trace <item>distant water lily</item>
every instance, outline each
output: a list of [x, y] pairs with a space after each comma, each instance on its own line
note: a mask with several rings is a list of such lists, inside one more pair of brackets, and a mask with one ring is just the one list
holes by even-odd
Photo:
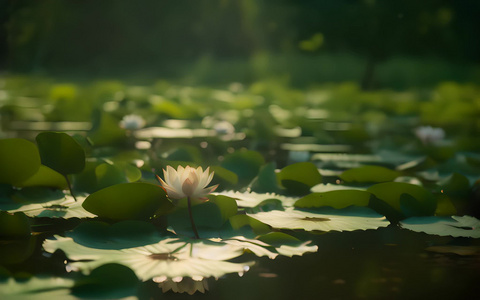
[[443, 129], [441, 128], [436, 128], [429, 126], [420, 126], [422, 127], [417, 127], [415, 130], [415, 134], [421, 141], [424, 145], [435, 145], [437, 144], [445, 138], [445, 133]]
[[173, 200], [177, 200], [187, 198], [188, 209], [193, 230], [196, 238], [199, 238], [192, 215], [191, 204], [192, 199], [202, 199], [207, 200], [206, 196], [215, 190], [219, 186], [217, 185], [209, 187], [206, 186], [213, 180], [214, 172], [210, 172], [209, 166], [204, 172], [201, 166], [197, 168], [178, 166], [177, 170], [168, 165], [166, 171], [164, 168], [164, 181], [157, 174], [157, 178], [166, 192], [169, 198]]
[[119, 124], [120, 127], [127, 130], [135, 130], [140, 129], [144, 127], [146, 123], [144, 119], [141, 116], [133, 114], [129, 114], [131, 115], [125, 115]]

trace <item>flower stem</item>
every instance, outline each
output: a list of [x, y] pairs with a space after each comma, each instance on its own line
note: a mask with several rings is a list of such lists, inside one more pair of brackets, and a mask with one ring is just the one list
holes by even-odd
[[187, 201], [188, 207], [189, 216], [191, 224], [193, 230], [195, 235], [195, 239], [199, 239], [199, 235], [194, 221], [191, 206], [191, 201], [190, 197], [187, 197]]
[[65, 178], [69, 189], [71, 195], [74, 199], [76, 202], [77, 200], [73, 192], [71, 183], [68, 177], [68, 175], [64, 175]]

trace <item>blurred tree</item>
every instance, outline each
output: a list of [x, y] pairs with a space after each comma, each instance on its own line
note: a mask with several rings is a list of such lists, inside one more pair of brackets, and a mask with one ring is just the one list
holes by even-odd
[[209, 0], [202, 1], [182, 0], [104, 1], [84, 0], [2, 0], [0, 4], [0, 49], [1, 61], [7, 62], [9, 70], [27, 72], [82, 72], [88, 75], [113, 75], [150, 72], [154, 76], [175, 75], [181, 65], [208, 57], [215, 59], [247, 59], [258, 54], [266, 55], [271, 54], [289, 55], [349, 52], [365, 58], [366, 66], [362, 81], [363, 88], [375, 87], [375, 68], [378, 63], [394, 56], [409, 55], [424, 57], [428, 55], [459, 62], [480, 62], [480, 40], [473, 38], [480, 27], [480, 0], [402, 0], [306, 0], [302, 1], [286, 0]]

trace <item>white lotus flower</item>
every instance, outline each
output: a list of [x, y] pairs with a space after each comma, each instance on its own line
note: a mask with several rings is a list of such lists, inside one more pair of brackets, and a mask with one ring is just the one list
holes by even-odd
[[415, 129], [415, 133], [417, 137], [421, 140], [424, 145], [435, 145], [437, 144], [445, 138], [445, 133], [443, 129], [441, 128], [434, 128], [430, 126], [422, 126]]
[[187, 197], [191, 199], [206, 199], [205, 196], [214, 191], [219, 186], [217, 185], [206, 188], [213, 178], [214, 172], [210, 173], [209, 166], [204, 172], [202, 167], [194, 168], [187, 166], [186, 167], [178, 166], [177, 170], [168, 165], [166, 170], [163, 170], [164, 174], [164, 181], [158, 175], [157, 177], [162, 186], [166, 191], [169, 198], [176, 200], [185, 198]]
[[146, 123], [144, 119], [141, 116], [133, 114], [129, 114], [131, 115], [125, 115], [119, 124], [120, 127], [127, 130], [136, 130], [144, 127]]

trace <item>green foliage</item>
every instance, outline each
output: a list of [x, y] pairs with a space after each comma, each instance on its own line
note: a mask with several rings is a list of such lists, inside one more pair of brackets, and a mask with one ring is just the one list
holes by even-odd
[[237, 174], [239, 182], [244, 184], [250, 181], [259, 173], [260, 167], [264, 164], [264, 160], [263, 156], [259, 153], [255, 151], [245, 150], [241, 150], [225, 156], [221, 166], [226, 169]]
[[306, 196], [301, 198], [295, 202], [294, 206], [300, 208], [321, 207], [325, 206], [329, 206], [338, 209], [344, 208], [352, 205], [361, 206], [368, 206], [371, 195], [371, 193], [365, 191], [357, 190], [338, 190], [336, 191], [330, 191], [322, 193], [312, 193]]
[[137, 290], [138, 280], [134, 272], [129, 268], [120, 264], [111, 263], [103, 265], [95, 269], [87, 276], [76, 281], [71, 290], [73, 295], [83, 298], [89, 298], [93, 297], [98, 298], [118, 298], [135, 295]]
[[0, 174], [0, 183], [7, 183], [11, 185], [19, 184], [34, 175], [40, 167], [40, 156], [38, 151], [34, 144], [26, 140], [14, 138], [15, 139], [0, 139], [0, 164], [2, 167]]
[[165, 191], [159, 186], [147, 183], [138, 183], [127, 183], [119, 184], [105, 188], [89, 195], [84, 201], [83, 206], [86, 210], [103, 218], [115, 220], [146, 219], [153, 216], [156, 210], [167, 211], [172, 207], [171, 202], [167, 199]]
[[78, 142], [66, 133], [58, 132], [45, 132], [37, 135], [36, 139], [39, 149], [42, 164], [54, 170], [63, 175], [78, 173], [84, 169], [85, 165], [85, 152]]
[[297, 194], [304, 194], [309, 192], [311, 187], [322, 182], [322, 177], [319, 172], [317, 168], [313, 163], [307, 162], [303, 162], [290, 165], [284, 168], [277, 174], [277, 178], [281, 185], [286, 188], [290, 192]]
[[341, 179], [347, 182], [357, 182], [361, 183], [370, 182], [385, 182], [392, 181], [400, 175], [400, 173], [381, 166], [362, 166], [362, 167], [350, 169], [343, 172], [340, 176]]
[[13, 214], [7, 213], [9, 212], [0, 211], [0, 239], [16, 239], [28, 237], [30, 236], [30, 221], [26, 215], [22, 213], [17, 213]]
[[389, 182], [385, 183], [381, 183], [374, 185], [366, 190], [371, 193], [381, 200], [387, 203], [404, 217], [433, 215], [437, 205], [434, 197], [429, 191], [422, 187], [412, 184], [397, 182]]

